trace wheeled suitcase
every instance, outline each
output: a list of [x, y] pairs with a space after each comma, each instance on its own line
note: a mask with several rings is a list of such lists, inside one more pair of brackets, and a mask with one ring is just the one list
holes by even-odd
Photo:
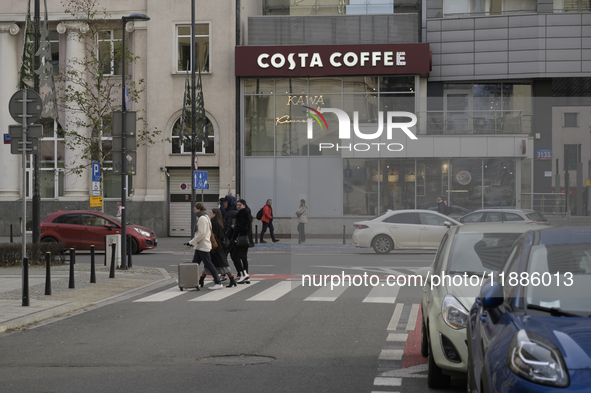
[[199, 264], [195, 263], [182, 263], [178, 265], [178, 285], [180, 290], [182, 291], [186, 288], [195, 288], [199, 291], [199, 276], [200, 278], [199, 269]]

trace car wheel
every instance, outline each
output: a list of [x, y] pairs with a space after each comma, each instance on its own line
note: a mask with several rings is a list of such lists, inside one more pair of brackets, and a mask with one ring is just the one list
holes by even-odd
[[384, 254], [389, 253], [393, 248], [394, 250], [394, 243], [392, 239], [388, 236], [384, 235], [380, 235], [376, 237], [375, 237], [372, 243], [372, 246], [375, 252], [379, 254]]
[[57, 243], [58, 242], [55, 238], [51, 237], [46, 237], [42, 239], [41, 238], [41, 242], [53, 243]]
[[139, 246], [136, 240], [132, 237], [130, 237], [131, 250], [132, 254], [138, 254], [139, 252]]
[[428, 336], [425, 324], [423, 319], [421, 329], [421, 353], [423, 357], [427, 357], [429, 353], [428, 348], [429, 343], [428, 342]]
[[443, 389], [449, 387], [451, 378], [447, 375], [443, 374], [442, 369], [438, 367], [434, 360], [433, 355], [433, 351], [429, 342], [428, 365], [428, 373], [427, 378], [428, 386], [433, 389]]

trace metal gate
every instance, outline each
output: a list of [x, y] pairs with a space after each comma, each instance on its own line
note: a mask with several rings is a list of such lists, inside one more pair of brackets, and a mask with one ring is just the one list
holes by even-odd
[[[192, 178], [190, 169], [180, 169], [170, 168], [168, 171], [170, 175], [169, 182], [169, 206], [170, 228], [169, 236], [183, 236], [190, 237], [191, 233], [191, 215], [193, 211], [191, 204], [191, 192]], [[198, 170], [208, 172], [208, 176], [209, 190], [203, 190], [203, 200], [208, 211], [217, 207], [217, 202], [219, 199], [219, 168], [201, 168]], [[196, 190], [196, 202], [202, 201], [202, 194], [201, 190]]]

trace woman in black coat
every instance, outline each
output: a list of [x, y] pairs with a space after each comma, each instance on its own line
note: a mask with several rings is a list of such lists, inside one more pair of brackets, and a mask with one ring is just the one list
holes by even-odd
[[[230, 281], [228, 287], [236, 286], [236, 283], [231, 273], [227, 259], [227, 251], [222, 245], [222, 248], [215, 252], [211, 252], [211, 257], [213, 265], [216, 267], [217, 272], [220, 276], [227, 275]], [[210, 216], [212, 227], [212, 231], [220, 244], [225, 240], [225, 233], [221, 210], [216, 208], [211, 210]], [[205, 275], [205, 271], [203, 276]]]
[[238, 212], [235, 218], [235, 222], [232, 226], [232, 242], [234, 242], [234, 247], [231, 252], [231, 257], [238, 273], [235, 281], [240, 284], [245, 283], [249, 283], [248, 266], [247, 256], [249, 246], [238, 246], [235, 242], [239, 236], [247, 235], [250, 245], [254, 245], [252, 238], [252, 219], [251, 212], [244, 199], [240, 199], [236, 205]]

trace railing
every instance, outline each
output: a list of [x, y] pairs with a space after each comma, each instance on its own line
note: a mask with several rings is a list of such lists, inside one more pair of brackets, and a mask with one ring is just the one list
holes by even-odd
[[417, 114], [420, 133], [433, 134], [529, 134], [531, 130], [532, 115], [524, 115], [521, 110], [500, 110], [494, 111], [436, 111], [418, 112]]
[[344, 15], [377, 14], [410, 13], [417, 13], [420, 8], [420, 2], [411, 0], [328, 0], [316, 1], [312, 4], [306, 3], [302, 4], [302, 0], [264, 0], [263, 7], [263, 15]]
[[566, 215], [566, 199], [564, 193], [521, 193], [521, 209], [530, 209], [547, 214]]

